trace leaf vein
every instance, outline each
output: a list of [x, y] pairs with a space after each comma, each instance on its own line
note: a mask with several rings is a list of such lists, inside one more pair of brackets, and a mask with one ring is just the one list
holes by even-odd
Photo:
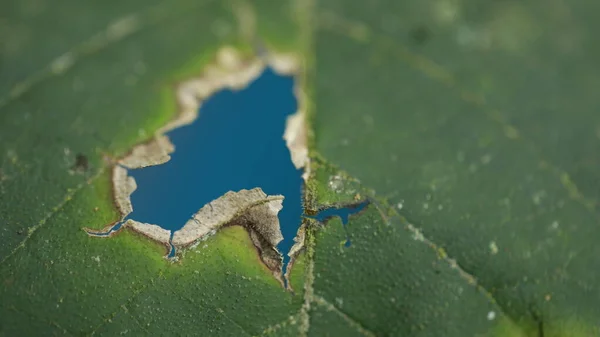
[[[85, 335], [92, 336], [101, 328], [112, 320], [120, 311], [124, 310], [128, 313], [127, 306], [129, 304], [148, 288], [155, 283], [153, 281], [144, 283], [138, 288], [134, 290], [132, 295], [122, 304], [118, 306], [118, 309], [111, 313], [105, 316], [105, 319], [90, 332]], [[156, 276], [151, 279], [156, 279], [160, 278], [164, 273], [161, 269]], [[133, 317], [132, 313], [129, 315]]]
[[333, 311], [337, 314], [347, 323], [354, 328], [363, 335], [369, 337], [375, 337], [376, 334], [367, 329], [360, 323], [351, 317], [346, 313], [342, 310], [324, 298], [317, 295], [313, 295], [313, 302], [324, 307], [325, 309]]
[[[377, 202], [373, 203], [379, 212], [383, 220], [388, 224], [390, 219], [383, 215], [392, 213], [394, 217], [398, 218], [400, 223], [405, 224], [405, 229], [418, 238], [417, 240], [428, 246], [430, 248], [454, 270], [459, 274], [460, 278], [464, 280], [469, 285], [474, 287], [492, 303], [497, 307], [499, 312], [518, 326], [514, 321], [512, 317], [510, 317], [494, 297], [491, 292], [478, 282], [476, 277], [462, 268], [457, 260], [450, 257], [441, 247], [431, 240], [426, 237], [420, 230], [410, 223], [392, 207], [385, 207], [390, 212], [385, 212]], [[438, 253], [443, 250], [443, 254]]]
[[25, 246], [27, 242], [32, 236], [36, 232], [42, 227], [53, 217], [67, 205], [75, 196], [78, 193], [85, 187], [91, 184], [99, 177], [104, 173], [106, 167], [102, 167], [97, 173], [85, 182], [78, 184], [75, 188], [70, 190], [66, 195], [64, 199], [55, 207], [51, 211], [46, 214], [46, 216], [35, 225], [29, 228], [27, 235], [15, 248], [0, 261], [0, 267], [21, 249]]
[[[63, 74], [71, 69], [79, 60], [92, 55], [147, 28], [157, 24], [169, 18], [173, 14], [168, 14], [164, 4], [159, 4], [141, 11], [129, 14], [108, 23], [105, 28], [72, 47], [43, 67], [19, 82], [13, 85], [6, 96], [0, 98], [0, 110], [13, 101], [18, 99], [37, 85], [55, 76]], [[207, 5], [215, 0], [208, 0], [199, 4], [195, 3], [189, 8], [185, 7], [178, 10], [182, 12], [189, 11], [192, 7]]]
[[553, 164], [546, 160], [534, 142], [523, 136], [522, 132], [514, 125], [510, 124], [501, 112], [489, 106], [484, 96], [463, 88], [452, 73], [436, 62], [422, 55], [413, 52], [397, 41], [380, 33], [376, 34], [372, 28], [362, 22], [351, 19], [343, 18], [332, 12], [325, 11], [319, 15], [319, 28], [333, 32], [349, 38], [363, 44], [375, 44], [384, 47], [393, 47], [401, 60], [414, 69], [424, 74], [429, 78], [442, 84], [456, 91], [462, 100], [474, 106], [489, 119], [501, 127], [504, 131], [504, 135], [509, 139], [523, 142], [528, 149], [540, 159], [540, 166], [547, 168], [558, 178], [560, 183], [567, 192], [569, 198], [582, 205], [596, 217], [600, 217], [595, 211], [598, 201], [585, 196], [578, 187], [569, 177], [568, 173], [555, 164]]

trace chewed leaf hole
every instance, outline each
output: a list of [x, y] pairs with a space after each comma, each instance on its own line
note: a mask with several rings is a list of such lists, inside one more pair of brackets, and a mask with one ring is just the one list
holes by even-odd
[[198, 118], [190, 125], [177, 128], [167, 134], [175, 148], [170, 160], [165, 164], [130, 170], [128, 174], [135, 178], [138, 187], [131, 197], [133, 212], [127, 217], [145, 223], [156, 224], [168, 230], [177, 231], [203, 206], [229, 192], [245, 189], [260, 188], [268, 195], [285, 195], [284, 207], [280, 212], [281, 225], [290, 224], [292, 237], [299, 224], [302, 211], [300, 199], [302, 182], [301, 171], [295, 168], [283, 137], [287, 116], [296, 112], [296, 101], [293, 91], [293, 78], [278, 75], [268, 68], [257, 80], [241, 91], [225, 90], [218, 92], [204, 102], [200, 109]]
[[[168, 246], [170, 257], [174, 257], [178, 249], [192, 246], [201, 239], [214, 233], [222, 225], [241, 225], [247, 227], [255, 245], [276, 247], [287, 263], [287, 255], [300, 224], [303, 211], [301, 197], [305, 162], [298, 166], [298, 153], [293, 158], [290, 148], [305, 146], [302, 139], [303, 123], [297, 125], [292, 137], [288, 137], [290, 121], [298, 118], [298, 102], [295, 91], [294, 78], [290, 75], [282, 75], [271, 67], [261, 67], [254, 78], [249, 77], [247, 85], [227, 85], [204, 98], [198, 97], [197, 112], [190, 114], [184, 122], [176, 122], [153, 140], [136, 148], [115, 167], [113, 174], [116, 202], [123, 216], [122, 220], [103, 232], [86, 231], [92, 236], [111, 236], [125, 225]], [[263, 261], [273, 270], [282, 268], [281, 256], [272, 256], [272, 249], [263, 252]], [[203, 86], [191, 81], [195, 96], [203, 96]], [[233, 60], [227, 59], [230, 67], [240, 66]]]

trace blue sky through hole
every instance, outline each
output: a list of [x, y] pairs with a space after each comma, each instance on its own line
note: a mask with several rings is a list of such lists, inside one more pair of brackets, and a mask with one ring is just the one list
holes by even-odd
[[294, 167], [283, 137], [287, 117], [296, 112], [297, 102], [293, 92], [294, 79], [290, 76], [281, 76], [268, 69], [248, 87], [240, 91], [224, 90], [216, 93], [202, 104], [197, 118], [193, 124], [175, 129], [167, 134], [175, 146], [175, 150], [170, 161], [161, 165], [128, 171], [135, 178], [138, 188], [131, 196], [134, 211], [127, 217], [142, 222], [154, 224], [173, 231], [180, 229], [192, 215], [207, 203], [218, 198], [227, 192], [259, 187], [268, 195], [280, 194], [285, 196], [279, 218], [284, 239], [278, 247], [285, 256], [289, 250], [301, 221], [302, 209], [301, 201], [302, 171]]

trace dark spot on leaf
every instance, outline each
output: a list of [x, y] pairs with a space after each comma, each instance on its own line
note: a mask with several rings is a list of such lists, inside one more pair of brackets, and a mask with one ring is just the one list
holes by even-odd
[[16, 232], [16, 234], [21, 235], [25, 234], [23, 233], [25, 232], [21, 229], [18, 229]]
[[426, 43], [431, 37], [432, 33], [430, 29], [426, 26], [417, 26], [410, 31], [409, 34], [410, 37], [413, 42], [418, 45], [422, 45]]
[[83, 173], [87, 171], [89, 167], [89, 163], [88, 158], [84, 155], [80, 153], [76, 155], [75, 163], [72, 169], [76, 172], [79, 173]]

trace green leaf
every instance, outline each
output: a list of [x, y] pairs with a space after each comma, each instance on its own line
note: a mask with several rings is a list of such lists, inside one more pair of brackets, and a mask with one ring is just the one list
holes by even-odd
[[[9, 1], [0, 12], [0, 238], [0, 336], [35, 335], [164, 335], [381, 336], [600, 336], [600, 254], [598, 218], [600, 146], [596, 91], [600, 77], [593, 32], [600, 28], [591, 15], [599, 6], [586, 1], [479, 2], [470, 0], [386, 1], [162, 1], [88, 2]], [[305, 209], [310, 214], [330, 205], [345, 205], [368, 199], [370, 204], [344, 226], [338, 218], [322, 223], [306, 219], [304, 245], [290, 272], [291, 291], [285, 291], [262, 262], [244, 228], [230, 226], [183, 255], [176, 264], [163, 259], [164, 247], [127, 229], [109, 239], [91, 239], [81, 228], [99, 228], [120, 218], [113, 201], [109, 174], [114, 161], [177, 116], [174, 84], [198, 75], [222, 45], [234, 45], [248, 55], [260, 41], [272, 50], [297, 53], [303, 57], [305, 68], [299, 79], [308, 96], [311, 173], [305, 189]]]
[[[389, 223], [396, 231], [399, 227], [416, 228], [425, 240], [439, 249], [465, 273], [470, 275], [506, 317], [520, 327], [523, 335], [588, 336], [600, 334], [597, 318], [600, 314], [598, 226], [598, 186], [596, 165], [600, 143], [597, 133], [598, 115], [593, 111], [597, 99], [589, 89], [600, 81], [600, 71], [593, 55], [598, 51], [587, 32], [596, 31], [597, 21], [586, 20], [586, 12], [595, 6], [581, 2], [568, 5], [536, 1], [525, 4], [513, 1], [491, 4], [469, 1], [387, 1], [378, 5], [366, 2], [354, 5], [320, 1], [319, 29], [315, 36], [314, 102], [317, 108], [314, 116], [315, 150], [377, 192], [375, 197], [386, 202], [393, 211]], [[401, 258], [364, 275], [386, 276], [384, 272], [398, 268], [398, 282], [420, 276], [423, 288], [432, 287], [437, 279], [428, 275], [429, 269], [401, 268]], [[378, 324], [382, 310], [371, 321], [357, 311], [369, 308], [362, 302], [353, 314], [377, 333], [387, 333], [394, 325], [388, 320]], [[423, 334], [444, 335], [462, 320], [458, 317], [443, 319], [444, 330], [437, 331], [433, 313], [428, 312]], [[394, 249], [410, 249], [398, 239], [388, 248], [376, 238], [364, 239], [370, 257], [382, 248], [388, 258]], [[472, 329], [481, 315], [469, 314], [468, 306], [478, 307], [474, 299], [463, 299], [461, 311]], [[363, 234], [364, 218], [349, 224], [349, 230]], [[403, 299], [413, 315], [420, 312], [417, 300]], [[438, 315], [457, 315], [451, 301], [443, 301], [450, 306]], [[419, 298], [432, 306], [441, 295]], [[403, 253], [411, 260], [427, 255]], [[348, 293], [366, 293], [363, 287]], [[364, 265], [375, 269], [374, 261]], [[465, 329], [464, 336], [476, 333]], [[397, 289], [384, 294], [399, 293]]]

